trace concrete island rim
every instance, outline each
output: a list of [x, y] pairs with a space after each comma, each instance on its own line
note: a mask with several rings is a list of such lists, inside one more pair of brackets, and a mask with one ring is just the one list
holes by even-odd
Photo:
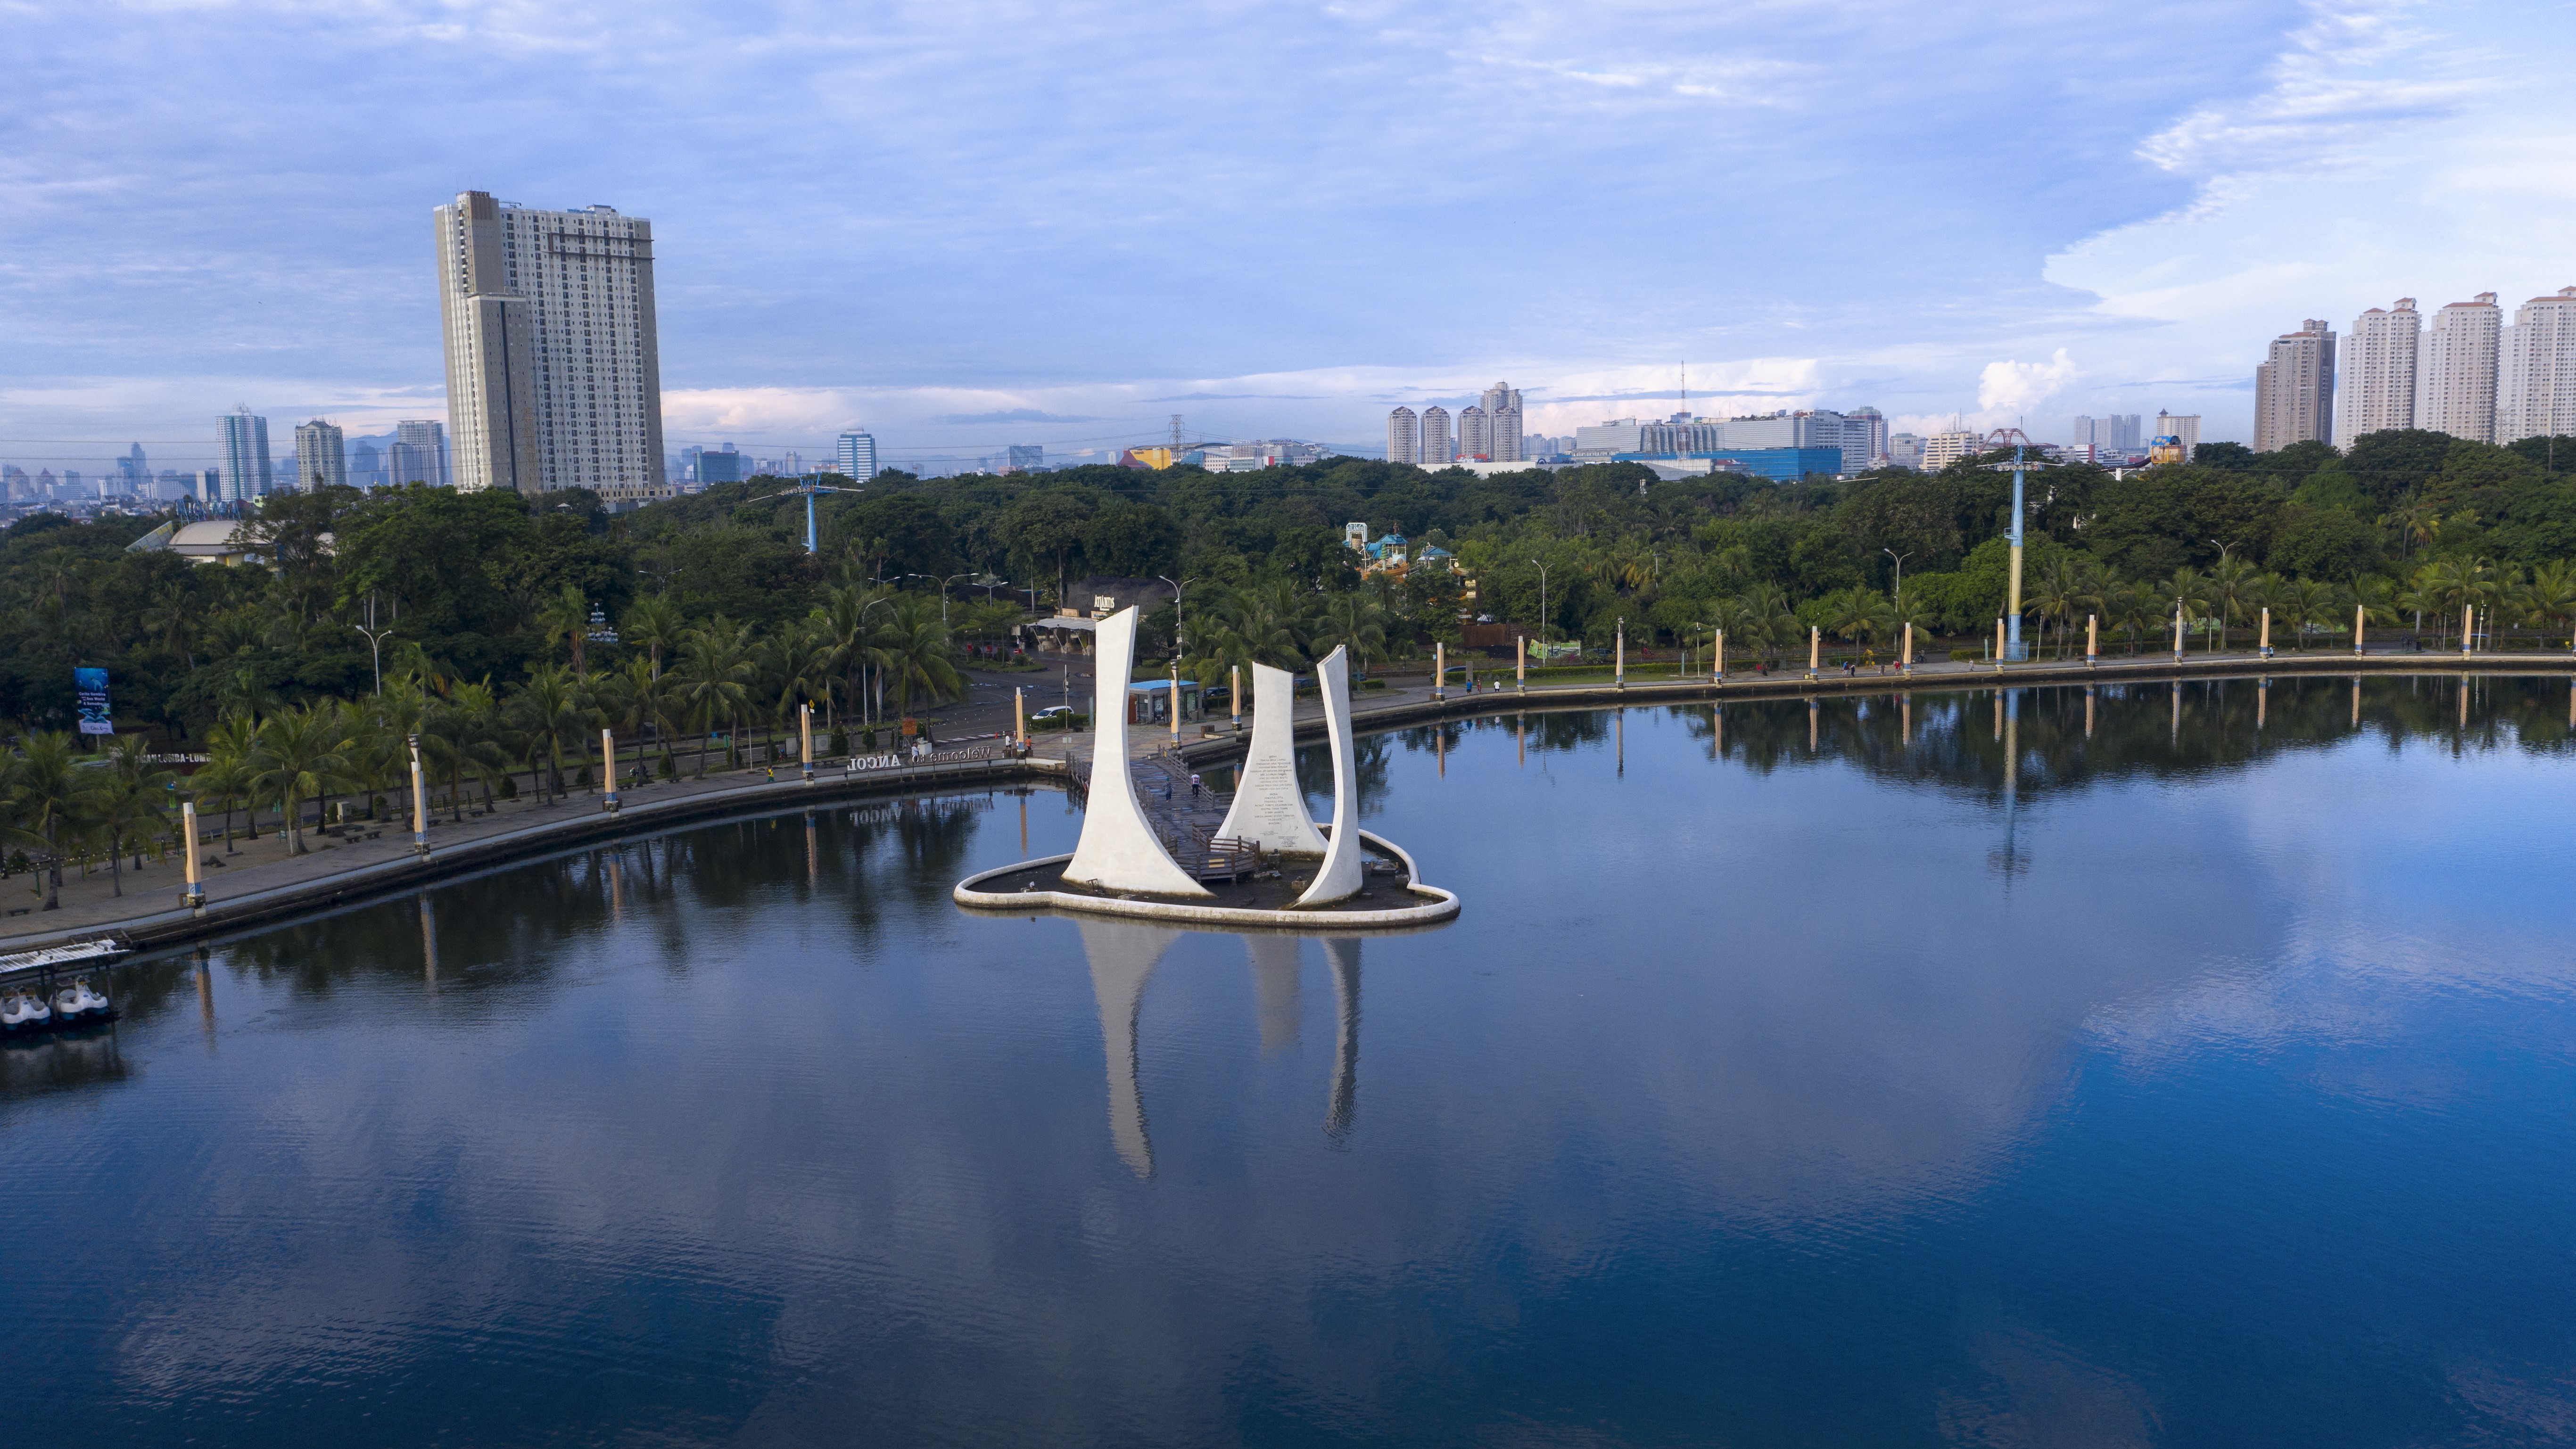
[[963, 908], [1009, 912], [1044, 910], [1158, 920], [1210, 926], [1271, 928], [1305, 932], [1402, 929], [1446, 921], [1459, 915], [1462, 903], [1453, 892], [1423, 883], [1411, 855], [1389, 840], [1363, 829], [1358, 839], [1395, 857], [1405, 867], [1405, 891], [1424, 898], [1422, 904], [1385, 910], [1265, 909], [1203, 905], [1181, 900], [1097, 896], [1057, 890], [987, 890], [984, 884], [1064, 864], [1072, 859], [1072, 852], [1012, 864], [967, 877], [953, 888], [952, 899]]

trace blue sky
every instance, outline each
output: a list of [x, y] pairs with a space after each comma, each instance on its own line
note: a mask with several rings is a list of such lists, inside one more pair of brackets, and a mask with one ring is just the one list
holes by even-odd
[[2201, 411], [2205, 437], [2243, 436], [2263, 342], [2310, 315], [2337, 321], [2406, 294], [2431, 307], [2493, 289], [2508, 303], [2576, 282], [2576, 87], [2565, 86], [2576, 30], [2565, 5], [2031, 4], [1161, 4], [240, 3], [0, 4], [0, 48], [33, 86], [0, 113], [0, 458], [31, 464], [142, 439], [159, 463], [206, 451], [215, 412], [246, 401], [282, 431], [315, 414], [364, 432], [444, 410], [429, 210], [465, 187], [538, 206], [607, 203], [655, 221], [669, 439], [817, 451], [839, 427], [865, 421], [896, 456], [1040, 441], [1057, 454], [1150, 440], [1180, 411], [1194, 434], [1378, 444], [1389, 405], [1458, 400], [1499, 378], [1525, 389], [1539, 430], [1670, 409], [1683, 362], [1700, 412], [1874, 403], [1906, 426], [2024, 423], [2046, 440], [2075, 413]]

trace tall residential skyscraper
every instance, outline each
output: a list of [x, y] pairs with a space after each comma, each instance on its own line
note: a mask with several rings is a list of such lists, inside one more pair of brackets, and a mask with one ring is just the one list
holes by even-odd
[[345, 486], [349, 483], [344, 433], [340, 426], [317, 419], [297, 427], [296, 438], [299, 476], [295, 485], [299, 490], [311, 490], [319, 486]]
[[1450, 429], [1450, 416], [1446, 410], [1435, 405], [1424, 409], [1420, 416], [1420, 466], [1431, 468], [1446, 468], [1454, 461], [1455, 449]]
[[398, 422], [395, 439], [386, 455], [392, 485], [398, 487], [419, 483], [435, 486], [450, 486], [451, 480], [442, 423], [435, 420], [405, 420]]
[[1499, 381], [1484, 392], [1479, 403], [1485, 414], [1485, 451], [1493, 461], [1520, 461], [1527, 456], [1523, 441], [1522, 427], [1523, 411], [1521, 392]]
[[2370, 308], [2358, 317], [2344, 341], [2339, 366], [2342, 393], [2336, 407], [2334, 445], [2347, 449], [2357, 437], [2384, 430], [2409, 429], [2415, 427], [2420, 326], [2414, 298], [2399, 298], [2392, 309]]
[[2480, 442], [2495, 442], [2498, 372], [2503, 317], [2494, 292], [2483, 292], [2470, 301], [2445, 305], [2435, 313], [2421, 352], [2417, 401], [2417, 426]]
[[555, 212], [497, 202], [486, 192], [466, 192], [435, 210], [451, 414], [456, 436], [459, 488], [511, 487], [527, 493], [573, 486], [594, 489], [607, 502], [631, 504], [670, 495], [664, 471], [651, 223], [602, 206]]
[[1487, 412], [1480, 404], [1469, 404], [1458, 414], [1458, 455], [1472, 459], [1481, 458], [1489, 461], [1494, 459]]
[[1414, 411], [1408, 407], [1399, 406], [1390, 412], [1387, 423], [1387, 460], [1391, 463], [1419, 465], [1422, 461], [1420, 422]]
[[2328, 441], [2334, 436], [2333, 421], [2337, 338], [2323, 319], [2306, 319], [2300, 331], [2280, 336], [2271, 343], [2266, 361], [2257, 368], [2254, 431], [2256, 452], [2275, 451], [2301, 441]]
[[2517, 309], [2515, 320], [2503, 340], [2503, 369], [2495, 442], [2508, 443], [2535, 436], [2576, 435], [2576, 285], [2550, 295], [2533, 298]]
[[836, 459], [839, 473], [855, 482], [867, 482], [875, 476], [878, 468], [876, 442], [871, 434], [859, 427], [842, 431], [837, 441]]
[[2157, 417], [2154, 436], [2160, 437], [2169, 436], [2177, 438], [2182, 446], [2185, 462], [2190, 461], [2198, 445], [2201, 420], [2201, 415], [2178, 415], [2160, 411]]
[[259, 497], [271, 491], [273, 482], [266, 418], [252, 414], [245, 404], [219, 418], [222, 457], [223, 501], [239, 501]]

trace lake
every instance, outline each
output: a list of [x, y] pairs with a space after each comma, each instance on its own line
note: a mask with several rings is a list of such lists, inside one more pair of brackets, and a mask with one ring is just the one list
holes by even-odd
[[[1057, 793], [875, 802], [711, 825], [516, 867], [123, 968], [114, 1035], [0, 1049], [0, 1164], [12, 1265], [0, 1278], [0, 1348], [20, 1390], [0, 1438], [65, 1445], [950, 1444], [2504, 1445], [2576, 1441], [2576, 854], [2568, 682], [2379, 678], [2035, 690], [1498, 717], [1363, 740], [1363, 816], [1465, 901], [1457, 922], [1415, 934], [1305, 939], [960, 913], [947, 891], [970, 871], [1070, 849], [1080, 822]], [[1323, 813], [1330, 770], [1318, 749], [1300, 763]]]

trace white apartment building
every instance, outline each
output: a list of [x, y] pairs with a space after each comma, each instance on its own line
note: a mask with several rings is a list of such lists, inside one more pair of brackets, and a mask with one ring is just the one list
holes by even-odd
[[1460, 458], [1491, 461], [1493, 457], [1488, 415], [1480, 404], [1469, 404], [1460, 411], [1457, 421], [1458, 435], [1457, 452]]
[[2480, 442], [2495, 442], [2502, 315], [2495, 292], [2482, 292], [2471, 301], [2448, 304], [2435, 313], [2422, 348], [2417, 393], [2417, 426]]
[[2533, 298], [2517, 309], [2515, 320], [2503, 337], [2503, 364], [2495, 442], [2510, 443], [2526, 437], [2576, 434], [2576, 285], [2551, 295]]
[[1450, 424], [1450, 414], [1444, 409], [1436, 405], [1424, 408], [1419, 418], [1420, 457], [1419, 465], [1428, 468], [1447, 467], [1455, 458], [1456, 450]]
[[2334, 435], [2333, 416], [2336, 387], [2336, 336], [2323, 319], [2305, 319], [2300, 331], [2278, 337], [2270, 346], [2266, 361], [2257, 368], [2254, 452], [2273, 452], [2301, 441], [2329, 441]]
[[2336, 407], [2333, 443], [2338, 448], [2349, 448], [2355, 439], [2370, 433], [2415, 427], [2420, 322], [2414, 298], [2399, 298], [2391, 309], [2370, 308], [2358, 317], [2343, 342], [2339, 362], [2341, 394]]
[[1420, 420], [1410, 407], [1399, 406], [1390, 412], [1387, 422], [1387, 460], [1391, 463], [1418, 465], [1422, 462]]
[[1523, 412], [1521, 392], [1499, 381], [1483, 393], [1479, 403], [1485, 415], [1485, 450], [1461, 448], [1462, 452], [1484, 451], [1494, 461], [1517, 461], [1527, 457], [1521, 428]]
[[496, 202], [488, 193], [466, 192], [435, 211], [456, 487], [508, 487], [529, 493], [572, 487], [591, 488], [612, 505], [630, 505], [671, 494], [663, 478], [663, 445], [651, 224], [602, 206], [556, 212]]
[[337, 425], [317, 419], [296, 428], [297, 471], [294, 485], [299, 489], [309, 490], [322, 486], [346, 487], [348, 478], [344, 431]]
[[2136, 451], [2142, 446], [2140, 414], [2094, 417], [2079, 415], [2073, 421], [2071, 444], [2078, 449], [2089, 449], [2091, 457], [2120, 456]]
[[1936, 432], [1923, 439], [1921, 468], [1926, 472], [1937, 471], [1979, 452], [1981, 435], [1972, 431], [1951, 430]]
[[1888, 425], [1883, 414], [1873, 406], [1864, 405], [1845, 413], [1844, 472], [1853, 473], [1891, 465]]
[[386, 454], [390, 484], [397, 487], [418, 483], [434, 486], [451, 486], [453, 481], [442, 423], [437, 420], [398, 420], [395, 437]]
[[2178, 415], [2160, 411], [2157, 416], [2154, 437], [2175, 437], [2181, 445], [2185, 462], [2189, 462], [2196, 451], [2200, 439], [2201, 415]]

